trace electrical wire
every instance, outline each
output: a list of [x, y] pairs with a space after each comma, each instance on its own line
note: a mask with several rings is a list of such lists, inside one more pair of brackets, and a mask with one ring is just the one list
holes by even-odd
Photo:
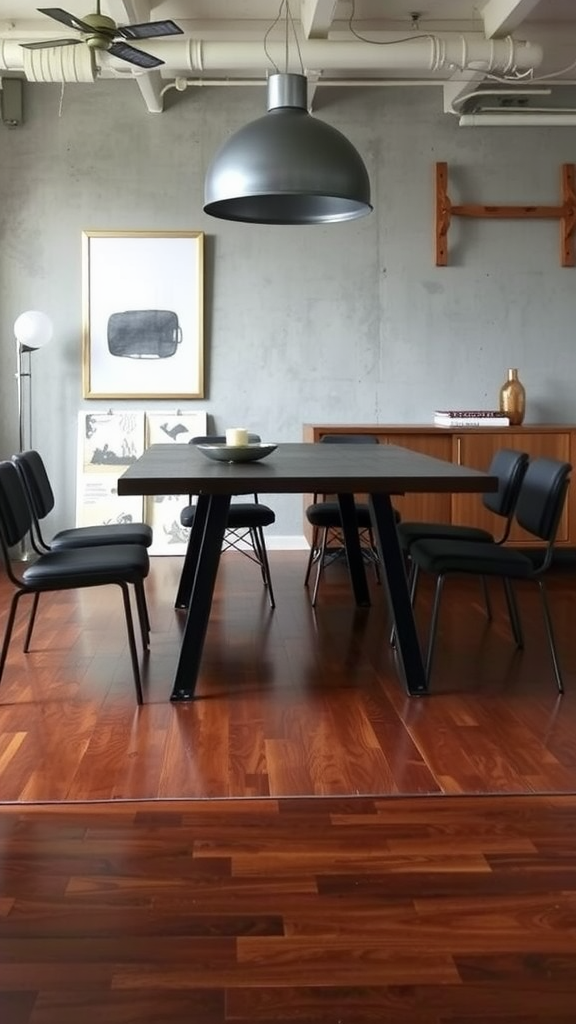
[[277, 16], [267, 30], [264, 37], [264, 51], [267, 58], [273, 66], [276, 73], [280, 73], [280, 69], [270, 53], [268, 49], [268, 40], [271, 33], [279, 22], [282, 16], [283, 11], [285, 10], [285, 72], [288, 73], [289, 59], [289, 29], [291, 28], [300, 65], [301, 73], [304, 74], [304, 68], [299, 39], [291, 9], [289, 0], [281, 0]]
[[359, 40], [370, 44], [384, 46], [395, 45], [399, 43], [410, 42], [420, 39], [436, 40], [436, 36], [429, 33], [418, 33], [399, 39], [383, 41], [370, 39], [359, 34], [354, 28], [353, 23], [355, 16], [355, 0], [351, 0], [351, 12], [347, 22], [349, 31]]
[[284, 0], [281, 0], [277, 16], [267, 30], [264, 36], [263, 45], [265, 54], [277, 73], [279, 73], [279, 68], [269, 52], [267, 44], [270, 35], [280, 20], [284, 5]]

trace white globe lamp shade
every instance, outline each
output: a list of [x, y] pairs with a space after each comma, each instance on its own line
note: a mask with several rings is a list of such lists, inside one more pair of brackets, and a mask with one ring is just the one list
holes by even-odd
[[22, 348], [28, 350], [35, 350], [41, 348], [49, 342], [53, 335], [53, 326], [51, 320], [46, 314], [40, 311], [31, 310], [23, 313], [17, 318], [14, 324], [14, 332], [17, 341]]

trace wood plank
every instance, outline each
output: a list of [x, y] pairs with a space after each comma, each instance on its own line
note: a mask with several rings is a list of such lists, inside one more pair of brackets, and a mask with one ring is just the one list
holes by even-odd
[[[257, 569], [239, 553], [223, 556], [197, 700], [183, 708], [168, 701], [178, 650], [181, 614], [172, 608], [180, 567], [179, 558], [154, 558], [148, 588], [153, 645], [146, 665], [145, 706], [136, 708], [123, 622], [105, 592], [58, 593], [40, 609], [32, 651], [25, 656], [15, 640], [0, 688], [0, 799], [4, 801], [123, 800], [129, 799], [323, 796], [576, 792], [576, 594], [571, 566], [555, 568], [550, 578], [550, 598], [566, 685], [566, 695], [557, 700], [538, 596], [528, 584], [517, 588], [527, 644], [524, 653], [515, 651], [501, 591], [493, 589], [494, 621], [487, 624], [477, 581], [450, 580], [445, 589], [432, 694], [424, 699], [409, 699], [398, 685], [394, 653], [389, 646], [385, 595], [370, 573], [372, 608], [354, 609], [345, 566], [338, 559], [327, 568], [315, 611], [303, 586], [306, 552], [272, 552], [270, 557], [278, 599], [275, 612], [270, 611]], [[426, 637], [433, 588], [424, 578], [416, 613], [421, 639]], [[72, 647], [53, 643], [60, 617], [77, 624], [78, 640]], [[0, 609], [5, 608], [9, 584], [0, 578]]]
[[183, 1024], [193, 1019], [206, 1024], [288, 1024], [296, 1019], [312, 1024], [382, 1024], [445, 1024], [447, 1020], [470, 1024], [569, 1024], [576, 1004], [576, 861], [572, 844], [576, 826], [576, 796], [488, 796], [155, 801], [0, 806], [0, 1019], [7, 1024], [92, 1024], [102, 1021]]

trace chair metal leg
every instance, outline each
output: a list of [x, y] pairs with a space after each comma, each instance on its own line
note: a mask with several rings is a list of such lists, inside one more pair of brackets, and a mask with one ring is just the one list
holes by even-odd
[[145, 594], [144, 589], [144, 584], [141, 582], [134, 585], [137, 609], [141, 632], [143, 647], [145, 651], [149, 650], [150, 642], [150, 625], [147, 611]]
[[551, 653], [554, 671], [557, 687], [560, 694], [564, 694], [564, 688], [553, 630], [549, 605], [544, 584], [542, 580], [537, 580], [542, 601], [545, 625]]
[[317, 562], [317, 568], [313, 591], [311, 602], [312, 607], [315, 607], [316, 603], [320, 580], [320, 577], [323, 570], [326, 551], [328, 533], [328, 529], [323, 529]]
[[118, 583], [122, 591], [127, 629], [129, 647], [132, 664], [137, 701], [139, 705], [143, 705], [143, 697], [138, 659], [137, 655], [133, 623], [128, 585], [124, 583]]
[[145, 591], [144, 585], [142, 582], [142, 593], [143, 603], [142, 610], [144, 617], [144, 621], [147, 634], [149, 639], [150, 634], [151, 630], [151, 625], [148, 610]]
[[263, 551], [264, 551], [264, 539], [262, 529], [258, 527], [254, 527], [249, 529], [249, 535], [255, 558], [259, 566], [263, 585], [267, 587], [267, 581]]
[[430, 679], [431, 670], [437, 632], [437, 626], [440, 604], [444, 581], [444, 576], [439, 575], [437, 579], [432, 614], [430, 624], [430, 628], [427, 653], [425, 667], [425, 674], [428, 684]]
[[313, 531], [309, 555], [304, 580], [304, 586], [307, 587], [308, 585], [312, 567], [318, 556], [319, 551], [318, 542], [318, 534], [319, 532], [318, 527], [314, 526]]
[[511, 581], [507, 578], [503, 578], [503, 583], [511, 628], [514, 638], [519, 649], [524, 649], [524, 641], [521, 623], [517, 605]]
[[34, 626], [35, 623], [37, 610], [40, 596], [39, 592], [35, 592], [34, 594], [32, 607], [29, 618], [23, 649], [26, 654], [29, 650]]
[[20, 591], [13, 595], [10, 606], [9, 613], [5, 629], [4, 638], [2, 648], [0, 655], [0, 681], [1, 681], [6, 660], [9, 648], [15, 619], [18, 603], [20, 598], [24, 592]]
[[488, 621], [492, 621], [493, 616], [492, 613], [492, 609], [489, 591], [487, 583], [485, 576], [481, 576], [480, 581], [483, 594], [485, 608]]
[[258, 527], [250, 533], [253, 534], [253, 542], [261, 569], [264, 586], [267, 587], [270, 605], [273, 610], [275, 607], [275, 603], [268, 557], [266, 545], [262, 527]]

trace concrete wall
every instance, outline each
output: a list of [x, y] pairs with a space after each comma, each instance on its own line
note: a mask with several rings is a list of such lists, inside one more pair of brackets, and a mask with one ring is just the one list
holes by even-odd
[[[135, 83], [102, 81], [92, 85], [30, 85], [25, 87], [25, 121], [17, 130], [0, 127], [0, 456], [7, 457], [17, 447], [14, 320], [24, 309], [44, 309], [55, 323], [54, 342], [34, 355], [34, 442], [46, 459], [59, 497], [54, 527], [72, 523], [74, 516], [77, 412], [106, 410], [111, 403], [81, 398], [81, 230], [86, 229], [184, 229], [205, 231], [207, 393], [204, 402], [177, 403], [182, 408], [205, 408], [217, 430], [241, 422], [268, 440], [301, 440], [303, 422], [429, 422], [435, 407], [494, 406], [508, 366], [518, 366], [528, 394], [528, 422], [572, 422], [576, 420], [575, 270], [560, 268], [558, 222], [455, 221], [449, 235], [450, 268], [434, 267], [434, 164], [443, 159], [449, 164], [449, 193], [454, 201], [521, 204], [560, 203], [560, 164], [576, 161], [576, 134], [572, 128], [460, 129], [455, 118], [443, 114], [439, 88], [318, 90], [315, 112], [348, 135], [366, 159], [373, 187], [374, 214], [353, 224], [318, 227], [247, 226], [210, 219], [202, 213], [204, 169], [227, 134], [265, 112], [265, 92], [258, 88], [213, 88], [168, 95], [168, 108], [162, 116], [147, 113]], [[301, 535], [301, 498], [275, 498], [277, 536]], [[175, 409], [176, 402], [139, 402], [119, 405]]]

